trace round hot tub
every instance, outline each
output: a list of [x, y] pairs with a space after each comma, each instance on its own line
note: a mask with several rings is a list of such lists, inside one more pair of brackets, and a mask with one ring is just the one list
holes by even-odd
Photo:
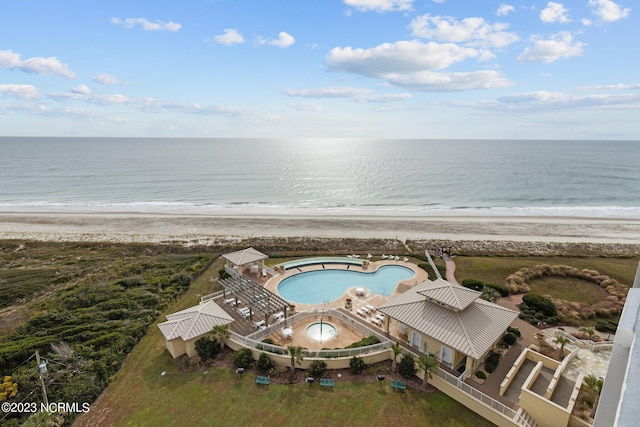
[[331, 324], [323, 322], [317, 322], [309, 325], [306, 330], [307, 336], [312, 339], [316, 341], [326, 341], [335, 338], [337, 335], [337, 331], [336, 327]]

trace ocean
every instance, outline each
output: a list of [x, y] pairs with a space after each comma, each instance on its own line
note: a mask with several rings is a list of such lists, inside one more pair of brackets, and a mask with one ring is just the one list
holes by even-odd
[[206, 214], [311, 214], [388, 215], [401, 212], [408, 215], [567, 216], [617, 218], [640, 218], [640, 141], [424, 140], [282, 139], [94, 138], [0, 137], [0, 211], [83, 211]]

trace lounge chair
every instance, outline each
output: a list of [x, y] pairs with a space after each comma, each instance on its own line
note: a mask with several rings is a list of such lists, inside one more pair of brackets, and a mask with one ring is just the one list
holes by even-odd
[[366, 317], [367, 313], [366, 311], [361, 308], [360, 308], [356, 310], [357, 314], [358, 314], [363, 317]]
[[376, 311], [376, 308], [373, 306], [369, 304], [368, 304], [365, 306], [368, 311], [371, 312]]
[[409, 261], [410, 260], [406, 257], [404, 257], [403, 260], [405, 263]]

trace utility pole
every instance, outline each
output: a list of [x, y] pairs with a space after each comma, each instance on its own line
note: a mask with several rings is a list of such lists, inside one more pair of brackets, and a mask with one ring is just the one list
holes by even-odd
[[43, 378], [43, 373], [46, 373], [47, 369], [46, 368], [46, 363], [44, 362], [41, 363], [41, 360], [39, 355], [39, 351], [36, 350], [35, 354], [39, 373], [39, 380], [42, 391], [43, 399], [43, 401], [47, 408], [48, 408], [49, 404], [46, 389]]

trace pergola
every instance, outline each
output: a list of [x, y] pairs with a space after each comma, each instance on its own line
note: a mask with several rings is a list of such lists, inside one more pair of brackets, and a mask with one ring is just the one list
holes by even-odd
[[222, 285], [225, 299], [227, 291], [235, 295], [236, 301], [244, 302], [250, 308], [250, 317], [253, 321], [253, 310], [257, 311], [263, 315], [266, 323], [268, 324], [268, 320], [271, 315], [282, 311], [286, 317], [289, 302], [250, 279], [243, 276], [239, 275], [219, 280], [219, 283]]

